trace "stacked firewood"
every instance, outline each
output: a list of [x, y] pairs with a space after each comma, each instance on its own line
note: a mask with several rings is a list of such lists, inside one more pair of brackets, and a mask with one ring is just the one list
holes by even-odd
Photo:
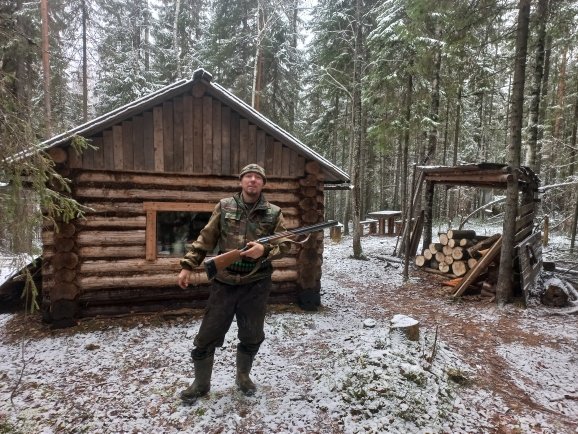
[[422, 255], [416, 256], [415, 262], [417, 266], [425, 268], [428, 271], [432, 271], [441, 274], [445, 274], [449, 277], [460, 277], [465, 275], [470, 269], [474, 268], [500, 236], [499, 233], [490, 237], [476, 235], [475, 231], [471, 230], [448, 230], [447, 233], [440, 233], [438, 242], [431, 243], [428, 248], [423, 250]]

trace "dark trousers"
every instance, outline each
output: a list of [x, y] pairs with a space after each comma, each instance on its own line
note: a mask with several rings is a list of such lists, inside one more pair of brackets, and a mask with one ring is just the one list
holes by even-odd
[[213, 354], [216, 347], [222, 346], [225, 336], [229, 329], [235, 316], [238, 325], [239, 351], [249, 354], [253, 356], [258, 352], [260, 346], [264, 339], [264, 324], [267, 300], [271, 289], [271, 277], [269, 276], [256, 282], [238, 285], [228, 285], [217, 281], [213, 283], [206, 310], [198, 333], [194, 341], [195, 348], [191, 351], [194, 360], [203, 359]]

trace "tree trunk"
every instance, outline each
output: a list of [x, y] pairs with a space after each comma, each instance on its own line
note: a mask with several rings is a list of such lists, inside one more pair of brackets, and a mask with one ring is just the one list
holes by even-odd
[[176, 76], [178, 80], [182, 77], [181, 54], [180, 54], [178, 34], [178, 22], [180, 14], [181, 0], [175, 0], [175, 12], [173, 28], [173, 46], [175, 58], [176, 66]]
[[568, 168], [568, 175], [571, 177], [575, 174], [575, 169], [577, 150], [576, 151], [577, 143], [578, 117], [578, 92], [576, 98], [574, 105], [574, 113], [572, 121], [572, 130], [570, 146], [570, 160]]
[[358, 184], [361, 178], [360, 172], [362, 137], [362, 119], [361, 82], [362, 78], [361, 74], [362, 62], [362, 16], [361, 7], [362, 0], [356, 0], [355, 19], [354, 25], [355, 31], [354, 60], [352, 116], [353, 120], [352, 176], [351, 180], [353, 185], [352, 196], [353, 232], [353, 254], [354, 258], [359, 259], [363, 257], [363, 253], [360, 239], [361, 233], [359, 226], [361, 207], [361, 186]]
[[572, 254], [574, 252], [576, 236], [577, 231], [578, 217], [578, 192], [576, 195], [576, 202], [573, 219], [572, 223], [571, 242], [570, 250]]
[[150, 51], [151, 47], [150, 40], [150, 18], [149, 5], [148, 0], [146, 0], [145, 3], [144, 26], [144, 32], [145, 30], [144, 39], [145, 39], [144, 44], [144, 67], [147, 72], [150, 70]]
[[[430, 119], [431, 123], [428, 140], [428, 149], [423, 162], [425, 164], [437, 162], [436, 155], [436, 151], [438, 139], [438, 125], [439, 117], [440, 95], [440, 76], [442, 52], [441, 45], [437, 45], [434, 60], [434, 77], [432, 82]], [[438, 19], [436, 23], [435, 37], [439, 40], [441, 39], [441, 27]]]
[[42, 54], [43, 76], [44, 108], [45, 124], [45, 137], [48, 138], [52, 136], [52, 124], [50, 82], [50, 55], [49, 32], [48, 9], [48, 0], [41, 0], [40, 4], [42, 24]]
[[408, 198], [408, 183], [407, 181], [409, 176], [408, 172], [409, 158], [410, 132], [411, 125], [413, 82], [413, 76], [408, 72], [405, 106], [405, 120], [403, 144], [402, 174], [401, 181], [401, 190], [402, 208], [407, 214], [407, 210], [409, 210], [409, 202], [412, 198]]
[[83, 107], [83, 122], [87, 122], [88, 118], [88, 75], [87, 42], [87, 11], [86, 0], [82, 0], [81, 7], [82, 5], [82, 71]]
[[265, 31], [265, 18], [263, 9], [260, 2], [258, 2], [257, 14], [256, 18], [257, 24], [256, 51], [255, 55], [253, 83], [252, 100], [252, 106], [255, 110], [260, 111], [260, 99], [263, 86], [263, 78], [264, 56], [263, 48], [262, 44], [263, 40], [263, 35]]
[[537, 154], [538, 124], [544, 120], [539, 118], [540, 111], [539, 109], [542, 90], [542, 82], [544, 71], [544, 58], [546, 35], [546, 23], [548, 19], [548, 4], [549, 0], [539, 0], [536, 12], [536, 21], [538, 24], [538, 31], [536, 43], [535, 64], [533, 79], [533, 85], [531, 91], [531, 99], [529, 113], [529, 130], [528, 135], [526, 160], [525, 164], [535, 171], [537, 170]]
[[505, 214], [503, 228], [503, 236], [500, 263], [500, 269], [496, 293], [498, 304], [502, 306], [511, 298], [513, 290], [513, 261], [515, 234], [515, 221], [517, 213], [518, 197], [518, 179], [517, 172], [520, 166], [521, 142], [526, 61], [530, 6], [531, 0], [520, 0], [517, 31], [515, 64], [511, 106], [511, 135], [508, 148], [508, 164], [513, 168], [512, 181], [508, 182]]
[[453, 154], [452, 165], [457, 165], [457, 161], [458, 153], [459, 143], [461, 124], [461, 106], [462, 92], [462, 88], [461, 83], [458, 89], [456, 105], [456, 120], [454, 136], [454, 143]]
[[544, 71], [541, 89], [541, 97], [539, 107], [539, 119], [541, 122], [542, 128], [538, 128], [538, 133], [536, 147], [537, 160], [536, 163], [536, 173], [541, 173], [543, 155], [542, 151], [543, 145], [544, 131], [546, 116], [547, 103], [550, 69], [552, 45], [552, 37], [547, 34], [546, 39], [544, 66]]
[[[433, 215], [433, 205], [434, 187], [434, 183], [427, 181], [425, 191], [425, 206], [423, 234], [423, 249], [427, 249], [432, 241]], [[409, 221], [408, 224], [412, 224]]]

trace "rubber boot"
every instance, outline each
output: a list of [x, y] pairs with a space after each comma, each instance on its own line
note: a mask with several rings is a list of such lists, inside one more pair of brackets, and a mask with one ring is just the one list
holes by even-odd
[[236, 383], [238, 387], [245, 396], [251, 396], [255, 394], [256, 389], [255, 385], [249, 376], [252, 366], [254, 356], [237, 350], [237, 356], [236, 360], [237, 366]]
[[181, 392], [180, 396], [183, 402], [190, 404], [195, 403], [197, 399], [208, 394], [210, 390], [210, 382], [212, 373], [214, 358], [214, 354], [203, 359], [197, 360], [193, 360], [194, 368], [194, 380], [193, 384]]

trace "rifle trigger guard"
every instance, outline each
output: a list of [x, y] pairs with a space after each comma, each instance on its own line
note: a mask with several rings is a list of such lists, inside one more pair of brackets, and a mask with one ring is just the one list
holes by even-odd
[[289, 239], [288, 241], [295, 244], [299, 245], [303, 245], [310, 239], [311, 235], [311, 233], [307, 235], [306, 238], [300, 241], [296, 241]]

